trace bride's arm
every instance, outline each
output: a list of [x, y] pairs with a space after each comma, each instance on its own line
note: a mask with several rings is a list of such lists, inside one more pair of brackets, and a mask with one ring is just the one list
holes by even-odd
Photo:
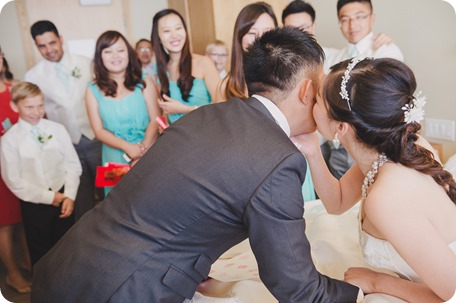
[[401, 299], [407, 302], [420, 303], [441, 303], [442, 299], [440, 298], [430, 289], [426, 285], [413, 282], [387, 274], [374, 271], [367, 268], [360, 268], [350, 268], [346, 271], [344, 279], [347, 282], [355, 285], [361, 288], [365, 294], [380, 293], [388, 294]]
[[340, 180], [334, 177], [329, 170], [324, 160], [321, 150], [317, 133], [296, 136], [291, 139], [300, 145], [300, 149], [306, 157], [309, 164], [315, 189], [319, 197], [322, 201], [328, 213], [333, 214], [340, 214], [345, 212], [358, 202], [361, 196], [361, 187], [364, 177], [361, 172], [356, 163], [344, 174]]
[[[423, 282], [423, 284], [441, 301], [448, 301], [454, 294], [456, 286], [456, 256], [440, 233], [430, 220], [428, 214], [431, 208], [439, 206], [434, 204], [427, 197], [423, 197], [423, 190], [405, 189], [403, 180], [411, 176], [398, 171], [385, 171], [384, 177], [380, 176], [364, 204], [366, 218], [379, 233], [381, 237], [389, 242], [409, 266], [413, 269]], [[405, 289], [393, 283], [383, 283], [379, 282], [376, 290], [402, 298], [413, 298], [405, 300], [418, 303], [421, 284], [413, 285], [408, 287], [416, 287], [416, 292]], [[415, 180], [408, 180], [418, 188], [423, 188], [427, 183], [419, 183], [420, 175]], [[388, 192], [385, 192], [384, 188], [388, 188]]]

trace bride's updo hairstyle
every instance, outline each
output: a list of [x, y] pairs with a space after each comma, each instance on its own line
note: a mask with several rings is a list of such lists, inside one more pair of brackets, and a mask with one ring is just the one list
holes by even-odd
[[[332, 67], [326, 79], [323, 89], [323, 95], [330, 118], [337, 121], [349, 123], [353, 128], [359, 141], [380, 153], [385, 153], [390, 160], [431, 176], [440, 185], [444, 187], [452, 201], [456, 203], [456, 183], [451, 174], [443, 169], [442, 165], [434, 159], [433, 153], [415, 143], [418, 138], [417, 132], [422, 128], [418, 122], [406, 122], [403, 107], [412, 106], [415, 99], [416, 79], [411, 69], [406, 65], [398, 60], [386, 58], [376, 59], [366, 58], [354, 63], [349, 60], [344, 61]], [[345, 87], [347, 95], [343, 93]]]

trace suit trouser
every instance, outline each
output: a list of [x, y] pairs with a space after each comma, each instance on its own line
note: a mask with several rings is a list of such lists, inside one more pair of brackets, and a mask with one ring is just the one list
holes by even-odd
[[74, 223], [74, 214], [66, 218], [59, 218], [61, 211], [61, 207], [57, 207], [45, 204], [37, 204], [20, 200], [21, 210], [26, 237], [32, 264], [33, 265], [52, 248], [52, 247], [70, 228]]
[[97, 201], [101, 201], [104, 197], [104, 192], [102, 188], [98, 189], [95, 187], [96, 169], [97, 166], [101, 165], [101, 147], [102, 145], [100, 141], [96, 139], [91, 140], [84, 136], [81, 136], [79, 143], [74, 145], [82, 167], [82, 173], [80, 177], [80, 181], [74, 207], [75, 220], [77, 220], [88, 211], [94, 207]]

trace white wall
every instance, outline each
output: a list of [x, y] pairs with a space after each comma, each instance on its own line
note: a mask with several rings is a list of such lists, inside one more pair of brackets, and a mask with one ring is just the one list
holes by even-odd
[[5, 54], [6, 59], [7, 59], [11, 70], [17, 79], [21, 79], [27, 70], [21, 35], [19, 23], [17, 16], [16, 5], [12, 0], [4, 6], [0, 15], [0, 44]]
[[[413, 70], [417, 79], [418, 87], [427, 97], [426, 117], [430, 118], [450, 120], [456, 121], [456, 13], [449, 3], [442, 0], [372, 0], [374, 11], [376, 15], [375, 32], [384, 32], [391, 36], [404, 53], [405, 61]], [[336, 0], [328, 0], [322, 1], [308, 0], [316, 10], [317, 38], [321, 45], [339, 48], [344, 47], [346, 42], [340, 32], [337, 20]], [[432, 139], [431, 142], [443, 143], [444, 155], [444, 160], [456, 153], [456, 142]]]
[[156, 12], [157, 12], [168, 7], [168, 0], [130, 0], [131, 13], [132, 17], [131, 19], [134, 35], [134, 41], [138, 41], [138, 40], [143, 38], [150, 39], [151, 35], [152, 23], [152, 19]]

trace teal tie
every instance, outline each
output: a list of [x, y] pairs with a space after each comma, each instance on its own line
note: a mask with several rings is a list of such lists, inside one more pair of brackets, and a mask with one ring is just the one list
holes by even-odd
[[40, 131], [39, 130], [37, 126], [36, 125], [32, 125], [31, 129], [31, 133], [35, 141], [39, 142]]
[[65, 74], [65, 69], [62, 63], [58, 62], [55, 66], [57, 76], [59, 80], [64, 86], [67, 90], [69, 86], [69, 76], [66, 72]]
[[357, 48], [356, 49], [356, 45], [350, 44], [349, 47], [349, 58], [351, 58], [355, 57], [359, 55], [359, 52]]

